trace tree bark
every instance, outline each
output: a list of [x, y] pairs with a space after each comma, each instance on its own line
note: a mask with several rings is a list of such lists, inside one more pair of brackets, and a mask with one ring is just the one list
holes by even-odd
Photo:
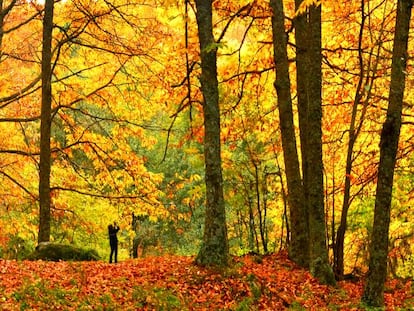
[[399, 0], [397, 6], [397, 10], [395, 32], [393, 47], [390, 90], [389, 93], [389, 102], [386, 119], [382, 129], [380, 141], [380, 161], [379, 166], [375, 205], [372, 238], [370, 245], [370, 251], [369, 270], [362, 300], [369, 305], [375, 307], [382, 306], [384, 302], [384, 285], [387, 273], [387, 260], [389, 240], [389, 229], [393, 182], [394, 171], [400, 133], [403, 101], [405, 85], [405, 73], [408, 56], [407, 50], [411, 15], [411, 11], [413, 6], [413, 0]]
[[276, 77], [274, 85], [277, 93], [277, 103], [279, 111], [280, 126], [288, 191], [288, 201], [290, 213], [291, 233], [291, 238], [289, 242], [289, 257], [298, 264], [304, 267], [309, 267], [309, 241], [307, 223], [307, 215], [304, 202], [304, 197], [302, 181], [300, 173], [300, 169], [293, 118], [291, 87], [289, 73], [289, 65], [287, 51], [287, 39], [285, 31], [283, 0], [271, 0], [270, 4], [273, 10], [272, 23], [274, 59], [276, 70]]
[[[311, 5], [305, 14], [297, 17], [295, 23], [295, 29], [297, 49], [297, 71], [299, 124], [301, 136], [301, 144], [304, 191], [306, 208], [308, 216], [310, 269], [312, 274], [325, 284], [335, 284], [335, 279], [332, 269], [329, 264], [326, 240], [326, 229], [324, 203], [323, 168], [322, 151], [322, 63], [321, 40], [321, 5]], [[296, 0], [295, 4], [298, 9], [303, 0]]]
[[329, 263], [326, 241], [326, 229], [324, 203], [323, 167], [322, 150], [322, 63], [321, 40], [321, 5], [317, 6], [310, 6], [309, 11], [308, 36], [309, 40], [307, 82], [307, 92], [308, 104], [307, 124], [308, 142], [307, 140], [308, 174], [307, 193], [309, 193], [308, 205], [310, 248], [310, 255], [311, 259], [310, 264], [311, 273], [320, 280], [323, 284], [335, 284], [335, 278]]
[[51, 213], [50, 206], [51, 204], [50, 189], [51, 155], [50, 141], [51, 133], [51, 114], [52, 92], [51, 82], [52, 74], [52, 42], [53, 18], [54, 0], [46, 0], [45, 5], [43, 21], [42, 58], [41, 69], [42, 67], [42, 89], [41, 112], [40, 154], [39, 171], [39, 223], [38, 242], [45, 242], [50, 240], [51, 222]]
[[217, 47], [213, 36], [212, 13], [212, 0], [196, 0], [196, 20], [197, 18], [201, 63], [201, 74], [200, 78], [203, 97], [204, 129], [205, 130], [204, 139], [205, 172], [206, 194], [206, 211], [203, 243], [196, 259], [196, 263], [200, 265], [213, 265], [224, 266], [228, 264], [229, 250], [227, 236], [226, 217], [223, 190], [223, 182], [221, 162], [220, 127], [220, 120], [219, 97], [217, 74]]
[[[307, 117], [308, 113], [307, 82], [308, 48], [308, 27], [307, 14], [303, 14], [295, 17], [293, 23], [295, 30], [296, 56], [296, 87], [297, 99], [300, 140], [301, 163], [302, 171], [302, 185], [303, 183], [302, 196], [303, 200], [302, 203], [305, 215], [306, 215], [305, 228], [308, 236], [307, 241], [308, 245], [306, 250], [308, 258], [307, 266], [310, 266], [309, 225], [309, 212], [308, 208], [309, 204], [309, 195], [308, 191], [309, 187], [308, 175], [309, 177], [308, 169], [309, 165], [308, 160], [308, 121]], [[295, 0], [295, 7], [298, 9], [303, 0]]]

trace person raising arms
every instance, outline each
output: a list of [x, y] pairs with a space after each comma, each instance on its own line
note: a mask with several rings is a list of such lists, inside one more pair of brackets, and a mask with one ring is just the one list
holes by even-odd
[[114, 256], [114, 262], [117, 263], [118, 249], [118, 242], [117, 233], [120, 229], [116, 222], [115, 222], [112, 224], [108, 225], [108, 231], [110, 246], [111, 251], [110, 252], [109, 263], [112, 263], [112, 260]]

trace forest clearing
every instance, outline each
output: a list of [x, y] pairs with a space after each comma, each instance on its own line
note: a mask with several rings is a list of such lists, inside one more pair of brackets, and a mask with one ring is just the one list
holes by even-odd
[[[198, 267], [193, 264], [194, 258], [187, 256], [173, 256], [151, 257], [123, 261], [117, 264], [109, 264], [101, 261], [93, 262], [84, 262], [8, 261], [0, 260], [0, 311], [25, 310], [240, 310], [373, 310], [364, 307], [360, 300], [362, 293], [362, 279], [351, 281], [341, 281], [334, 287], [322, 285], [305, 270], [288, 260], [285, 253], [261, 257], [255, 256], [246, 256], [235, 258], [232, 267], [221, 271], [217, 271]], [[386, 283], [385, 300], [385, 310], [411, 310], [414, 306], [414, 289], [411, 281], [393, 280]]]

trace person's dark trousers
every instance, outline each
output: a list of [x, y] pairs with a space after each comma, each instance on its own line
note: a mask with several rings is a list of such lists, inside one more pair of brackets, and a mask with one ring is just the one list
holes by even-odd
[[109, 262], [112, 263], [112, 259], [114, 255], [114, 262], [117, 263], [117, 256], [118, 250], [118, 246], [116, 241], [111, 241], [110, 244], [111, 250]]

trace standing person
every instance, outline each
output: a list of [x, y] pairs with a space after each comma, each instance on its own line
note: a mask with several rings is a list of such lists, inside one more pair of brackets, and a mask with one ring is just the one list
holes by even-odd
[[112, 263], [112, 259], [114, 255], [114, 262], [117, 263], [118, 248], [118, 244], [117, 233], [119, 230], [120, 229], [116, 222], [113, 223], [108, 226], [108, 230], [110, 245], [111, 250], [110, 254], [109, 263]]

